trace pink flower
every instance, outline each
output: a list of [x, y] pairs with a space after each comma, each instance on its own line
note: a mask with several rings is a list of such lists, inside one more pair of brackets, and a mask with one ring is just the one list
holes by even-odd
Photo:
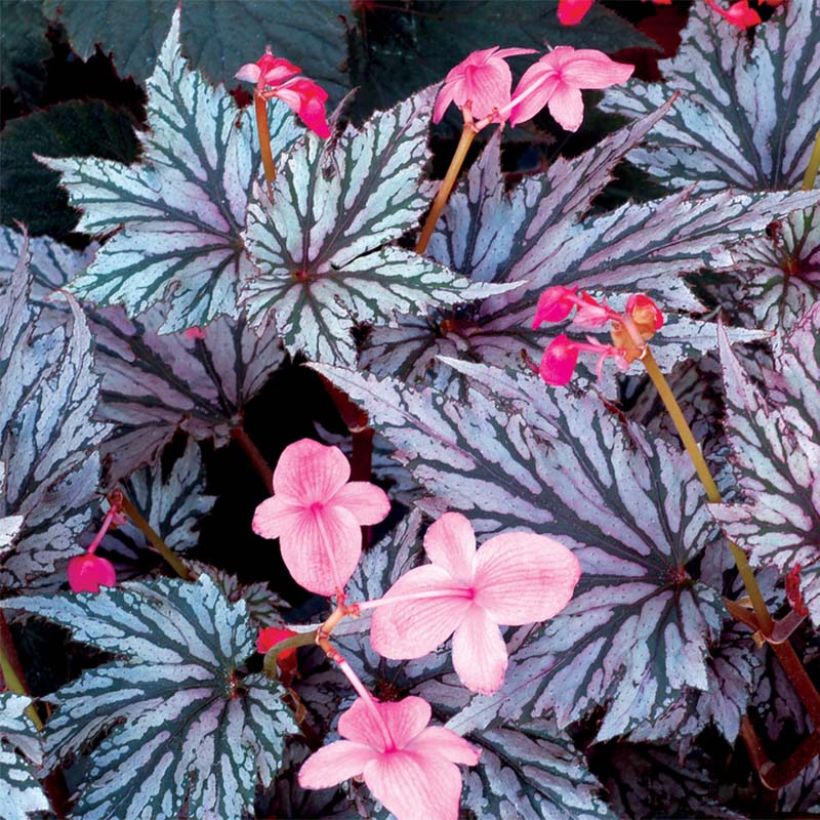
[[340, 594], [360, 559], [362, 541], [361, 526], [376, 524], [388, 515], [390, 504], [383, 490], [369, 482], [348, 482], [351, 467], [339, 448], [323, 445], [309, 439], [303, 439], [288, 446], [282, 454], [273, 475], [273, 497], [261, 503], [256, 509], [253, 521], [253, 530], [263, 538], [279, 538], [283, 560], [296, 581], [311, 592], [323, 595]]
[[578, 560], [566, 547], [548, 537], [520, 532], [503, 534], [490, 539], [477, 550], [471, 523], [460, 513], [445, 513], [426, 533], [424, 544], [432, 563], [409, 571], [398, 580], [382, 599], [361, 604], [362, 610], [376, 606], [371, 625], [371, 643], [378, 653], [391, 659], [407, 659], [420, 657], [432, 651], [453, 633], [453, 664], [462, 683], [473, 691], [488, 693], [496, 691], [502, 684], [508, 659], [499, 625], [519, 625], [551, 618], [563, 609], [570, 599], [581, 572]]
[[68, 560], [67, 573], [70, 588], [75, 592], [88, 592], [99, 593], [101, 585], [112, 587], [116, 585], [116, 574], [113, 566], [107, 559], [88, 553]]
[[532, 326], [535, 330], [544, 322], [552, 323], [562, 321], [568, 317], [574, 307], [579, 308], [573, 320], [575, 324], [584, 327], [599, 327], [617, 315], [605, 305], [599, 304], [592, 296], [585, 292], [577, 293], [577, 287], [568, 288], [561, 286], [552, 286], [543, 291], [539, 299]]
[[301, 767], [298, 778], [301, 787], [312, 789], [331, 788], [352, 777], [362, 777], [375, 798], [400, 820], [457, 820], [462, 784], [457, 764], [476, 765], [480, 752], [457, 734], [443, 727], [429, 727], [431, 708], [422, 698], [410, 696], [399, 702], [380, 703], [359, 698], [339, 719], [338, 730], [344, 739], [323, 747], [309, 757]]
[[568, 46], [559, 46], [544, 56], [524, 73], [513, 95], [509, 122], [513, 125], [529, 120], [547, 104], [554, 119], [566, 130], [575, 131], [580, 127], [583, 117], [583, 103], [581, 89], [602, 89], [627, 80], [634, 71], [634, 66], [615, 62], [600, 51], [588, 49], [577, 50]]
[[759, 24], [763, 21], [757, 12], [750, 8], [748, 0], [740, 0], [732, 4], [728, 9], [724, 9], [713, 0], [706, 0], [707, 5], [723, 17], [728, 22], [741, 29], [745, 29]]
[[203, 340], [207, 337], [204, 329], [200, 327], [195, 326], [187, 329], [183, 332], [183, 336], [187, 339], [194, 341], [199, 340]]
[[559, 0], [557, 13], [559, 21], [562, 25], [569, 26], [577, 25], [586, 15], [594, 3], [594, 0]]
[[452, 101], [465, 113], [465, 120], [482, 120], [493, 117], [494, 113], [509, 103], [512, 80], [512, 74], [504, 58], [524, 54], [533, 53], [533, 49], [513, 48], [500, 49], [498, 46], [473, 52], [448, 73], [434, 105], [433, 122], [439, 122]]
[[308, 128], [325, 140], [330, 136], [330, 129], [326, 115], [327, 92], [314, 81], [304, 77], [296, 77], [301, 72], [301, 68], [285, 59], [273, 56], [270, 46], [266, 46], [266, 51], [257, 62], [243, 65], [236, 74], [236, 78], [256, 85], [256, 93], [266, 99], [277, 97], [286, 103]]
[[563, 333], [552, 340], [545, 350], [539, 369], [540, 376], [548, 384], [554, 386], [564, 386], [570, 382], [579, 357], [579, 345], [572, 341]]

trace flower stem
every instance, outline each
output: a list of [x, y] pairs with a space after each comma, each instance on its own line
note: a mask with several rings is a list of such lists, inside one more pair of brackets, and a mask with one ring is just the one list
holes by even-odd
[[272, 492], [273, 488], [273, 471], [265, 458], [241, 425], [231, 429], [231, 436], [237, 441], [248, 457], [253, 467], [264, 484], [268, 493]]
[[[4, 614], [0, 610], [0, 670], [7, 689], [15, 694], [28, 695], [28, 691], [22, 666], [14, 644], [14, 640]], [[25, 711], [38, 731], [43, 731], [43, 723], [33, 705], [29, 705]]]
[[[642, 358], [644, 365], [682, 440], [684, 447], [692, 462], [710, 503], [719, 503], [722, 498], [707, 464], [668, 382], [659, 368], [651, 352], [647, 346]], [[745, 553], [729, 539], [728, 545], [752, 604], [759, 623], [765, 635], [770, 634], [773, 622]]]
[[445, 177], [440, 186], [417, 243], [415, 250], [420, 254], [425, 252], [442, 211], [449, 197], [468, 152], [477, 132], [472, 125], [465, 124], [465, 126]]
[[193, 580], [194, 576], [188, 568], [173, 551], [167, 545], [161, 537], [151, 526], [123, 491], [122, 496], [122, 509], [135, 525], [143, 534], [179, 577], [185, 580]]
[[812, 152], [803, 178], [802, 187], [805, 190], [810, 190], [813, 188], [820, 164], [820, 130], [818, 130]]
[[267, 110], [267, 102], [261, 94], [257, 92], [254, 95], [254, 101], [261, 156], [267, 185], [268, 194], [272, 199], [272, 186], [276, 176], [276, 168], [273, 160]]

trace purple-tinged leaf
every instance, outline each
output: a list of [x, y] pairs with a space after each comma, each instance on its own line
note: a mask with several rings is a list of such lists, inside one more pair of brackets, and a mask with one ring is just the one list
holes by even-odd
[[[666, 81], [662, 84], [648, 84], [636, 81], [606, 90], [601, 109], [637, 118], [654, 109], [673, 88], [684, 95], [650, 137], [648, 146], [632, 151], [628, 159], [677, 188], [695, 184], [702, 191], [736, 187], [750, 190], [792, 188], [800, 183], [814, 142], [820, 111], [820, 9], [814, 0], [791, 0], [776, 10], [771, 20], [747, 32], [722, 24], [705, 2], [693, 5], [677, 56], [658, 65]], [[749, 50], [749, 36], [755, 41]]]
[[[95, 158], [43, 160], [49, 167], [62, 173], [62, 184], [68, 190], [70, 203], [83, 213], [78, 229], [96, 235], [118, 231], [99, 251], [88, 270], [72, 282], [71, 289], [82, 298], [100, 305], [122, 304], [132, 317], [171, 296], [161, 329], [163, 333], [206, 324], [221, 314], [236, 315], [237, 283], [252, 274], [252, 267], [243, 250], [241, 235], [250, 188], [261, 167], [251, 110], [240, 110], [224, 87], [212, 87], [200, 74], [189, 69], [181, 53], [179, 42], [179, 13], [178, 9], [148, 85], [148, 131], [140, 135], [143, 156], [141, 162], [130, 166]], [[285, 103], [274, 102], [269, 108], [273, 155], [278, 156], [302, 133]]]
[[482, 295], [481, 287], [470, 292], [468, 282], [418, 254], [390, 244], [415, 227], [430, 204], [421, 180], [430, 156], [426, 141], [434, 90], [428, 88], [387, 111], [377, 113], [359, 130], [350, 125], [338, 139], [326, 143], [310, 134], [292, 150], [276, 176], [272, 202], [258, 185], [249, 207], [245, 238], [249, 253], [258, 271], [242, 285], [242, 301], [254, 326], [268, 326], [275, 321], [290, 353], [303, 352], [311, 359], [340, 364], [354, 364], [357, 353], [352, 331], [358, 323], [387, 323], [395, 313], [417, 314], [432, 306], [447, 305]]
[[[687, 455], [659, 440], [652, 441], [638, 428], [607, 408], [596, 396], [549, 390], [536, 378], [450, 361], [469, 377], [464, 394], [456, 400], [430, 390], [410, 391], [401, 381], [369, 377], [339, 368], [313, 366], [367, 410], [376, 429], [396, 447], [396, 456], [426, 489], [469, 517], [480, 534], [526, 529], [555, 537], [578, 555], [584, 573], [574, 598], [563, 613], [543, 627], [522, 627], [513, 638], [520, 646], [512, 652], [504, 686], [495, 696], [476, 696], [457, 718], [461, 732], [484, 728], [492, 720], [532, 720], [554, 707], [561, 729], [600, 705], [603, 719], [598, 740], [630, 732], [647, 721], [656, 721], [687, 691], [708, 689], [708, 647], [719, 634], [724, 612], [717, 592], [689, 575], [690, 562], [706, 548], [723, 549]], [[493, 393], [491, 399], [471, 386], [479, 381]]]
[[[440, 366], [438, 357], [447, 356], [519, 369], [525, 356], [538, 361], [547, 343], [558, 331], [554, 328], [531, 329], [537, 298], [550, 285], [577, 286], [610, 301], [617, 310], [632, 292], [646, 292], [668, 316], [668, 323], [652, 340], [660, 365], [667, 370], [676, 362], [716, 347], [715, 325], [690, 315], [706, 311], [681, 276], [706, 265], [722, 269], [734, 263], [726, 249], [743, 238], [758, 234], [773, 220], [820, 201], [818, 192], [747, 194], [724, 192], [699, 198], [686, 191], [645, 204], [626, 204], [610, 214], [580, 220], [626, 150], [638, 143], [661, 116], [662, 110], [611, 136], [579, 158], [557, 161], [546, 173], [529, 177], [508, 191], [500, 166], [498, 141], [493, 139], [447, 206], [428, 250], [433, 258], [476, 282], [523, 284], [517, 290], [421, 317], [402, 317], [397, 328], [376, 328], [361, 363], [377, 375], [395, 375], [444, 388], [453, 374]], [[738, 341], [762, 338], [765, 334], [752, 330], [735, 329]]]
[[596, 754], [593, 769], [601, 771], [601, 777], [609, 794], [610, 804], [616, 816], [624, 818], [690, 817], [729, 818], [742, 820], [743, 815], [721, 804], [719, 789], [721, 778], [720, 764], [694, 749], [683, 758], [669, 749], [651, 745], [618, 743], [604, 748]]
[[78, 816], [174, 817], [184, 810], [193, 817], [239, 818], [251, 809], [258, 778], [269, 783], [281, 764], [286, 735], [299, 732], [290, 710], [283, 702], [284, 688], [261, 674], [242, 676], [238, 669], [254, 651], [255, 635], [243, 604], [230, 604], [209, 577], [203, 575], [194, 583], [172, 580], [128, 584], [91, 594], [14, 598], [2, 605], [38, 615], [69, 628], [74, 638], [118, 657], [89, 671], [48, 698], [58, 706], [49, 723], [46, 764], [49, 769], [78, 754], [87, 759], [74, 811]]
[[[11, 515], [0, 518], [0, 560], [2, 560], [11, 549], [14, 541], [22, 526], [23, 520], [23, 516], [19, 515]], [[3, 462], [0, 462], [0, 506], [3, 506], [5, 491], [5, 466]]]
[[720, 346], [727, 408], [727, 428], [734, 455], [734, 467], [742, 499], [736, 503], [711, 505], [713, 513], [728, 536], [747, 552], [753, 566], [775, 566], [784, 576], [798, 564], [804, 567], [803, 587], [813, 606], [812, 616], [817, 619], [820, 579], [820, 446], [816, 437], [820, 424], [820, 357], [820, 306], [815, 305], [784, 345], [782, 353], [776, 363], [782, 370], [770, 378], [781, 394], [770, 393], [777, 403], [769, 402], [740, 365], [723, 333]]
[[22, 516], [24, 521], [13, 550], [6, 556], [0, 571], [0, 587], [20, 588], [53, 572], [55, 561], [80, 552], [79, 538], [89, 520], [99, 484], [100, 462], [98, 449], [109, 430], [108, 425], [93, 420], [99, 394], [99, 378], [92, 370], [91, 336], [83, 314], [72, 300], [69, 304], [71, 319], [60, 325], [41, 320], [41, 312], [31, 299], [32, 282], [27, 241], [23, 241], [18, 263], [0, 296], [0, 389], [0, 459], [5, 465], [5, 497], [0, 500], [0, 517]]
[[4, 820], [27, 820], [35, 814], [50, 812], [50, 804], [38, 780], [38, 770], [42, 761], [41, 738], [25, 712], [31, 703], [30, 698], [3, 691], [0, 695], [0, 804]]

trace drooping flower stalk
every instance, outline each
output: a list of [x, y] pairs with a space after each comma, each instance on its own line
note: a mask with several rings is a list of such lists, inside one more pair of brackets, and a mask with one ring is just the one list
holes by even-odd
[[272, 154], [270, 133], [267, 110], [267, 102], [260, 92], [254, 91], [254, 104], [261, 157], [266, 181], [268, 195], [272, 198], [272, 187], [276, 177], [276, 169]]
[[264, 485], [267, 492], [271, 492], [273, 485], [273, 471], [265, 458], [250, 436], [241, 424], [231, 429], [231, 436], [240, 446], [247, 456], [252, 466]]
[[814, 186], [818, 171], [820, 168], [820, 128], [817, 133], [813, 148], [804, 176], [802, 184], [803, 190], [811, 190]]
[[181, 578], [185, 580], [194, 580], [194, 575], [169, 546], [164, 541], [125, 494], [120, 489], [121, 497], [121, 505], [124, 512], [132, 522], [143, 534], [155, 549], [176, 573]]
[[446, 174], [439, 188], [416, 245], [415, 251], [420, 254], [425, 252], [439, 218], [447, 202], [477, 132], [471, 122], [465, 122], [464, 128]]

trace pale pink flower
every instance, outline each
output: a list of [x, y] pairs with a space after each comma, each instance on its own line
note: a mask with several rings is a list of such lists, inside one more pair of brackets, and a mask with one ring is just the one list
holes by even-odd
[[74, 557], [68, 561], [67, 576], [71, 590], [75, 592], [86, 592], [99, 593], [101, 585], [112, 587], [116, 585], [116, 574], [113, 565], [106, 559], [91, 553]]
[[433, 122], [439, 122], [452, 101], [465, 113], [465, 120], [477, 120], [492, 119], [495, 112], [509, 104], [513, 76], [504, 58], [524, 54], [533, 53], [533, 49], [515, 48], [503, 48], [495, 47], [473, 52], [448, 73], [435, 101], [433, 116]]
[[546, 104], [554, 119], [567, 131], [576, 131], [583, 121], [583, 103], [581, 89], [601, 89], [626, 81], [634, 71], [634, 66], [615, 62], [600, 51], [589, 49], [577, 50], [569, 46], [559, 46], [541, 58], [524, 73], [512, 97], [512, 107], [509, 117], [510, 124], [514, 125], [533, 118]]
[[390, 504], [383, 490], [369, 482], [350, 481], [350, 464], [339, 448], [324, 445], [309, 439], [303, 439], [288, 446], [281, 455], [273, 476], [273, 496], [257, 506], [253, 521], [253, 531], [265, 538], [278, 538], [283, 559], [294, 579], [307, 590], [322, 595], [340, 594], [359, 561], [362, 543], [361, 526], [377, 524], [388, 515]]
[[409, 571], [398, 580], [382, 599], [361, 604], [360, 609], [374, 608], [371, 626], [371, 643], [379, 654], [392, 659], [417, 658], [429, 653], [453, 634], [453, 661], [455, 670], [464, 685], [474, 691], [488, 693], [496, 691], [502, 684], [508, 660], [500, 625], [521, 625], [551, 618], [563, 609], [570, 599], [581, 572], [578, 560], [566, 547], [548, 537], [521, 532], [507, 533], [493, 537], [476, 550], [475, 536], [470, 522], [460, 513], [446, 513], [426, 531], [424, 547], [432, 563]]
[[361, 776], [375, 798], [400, 820], [457, 820], [463, 782], [457, 764], [473, 766], [478, 762], [480, 751], [454, 732], [443, 727], [429, 727], [431, 708], [425, 700], [412, 696], [401, 701], [380, 703], [360, 697], [339, 719], [338, 732], [345, 739], [321, 748], [307, 759], [299, 771], [299, 783], [302, 788], [320, 789], [333, 787], [350, 778]]

